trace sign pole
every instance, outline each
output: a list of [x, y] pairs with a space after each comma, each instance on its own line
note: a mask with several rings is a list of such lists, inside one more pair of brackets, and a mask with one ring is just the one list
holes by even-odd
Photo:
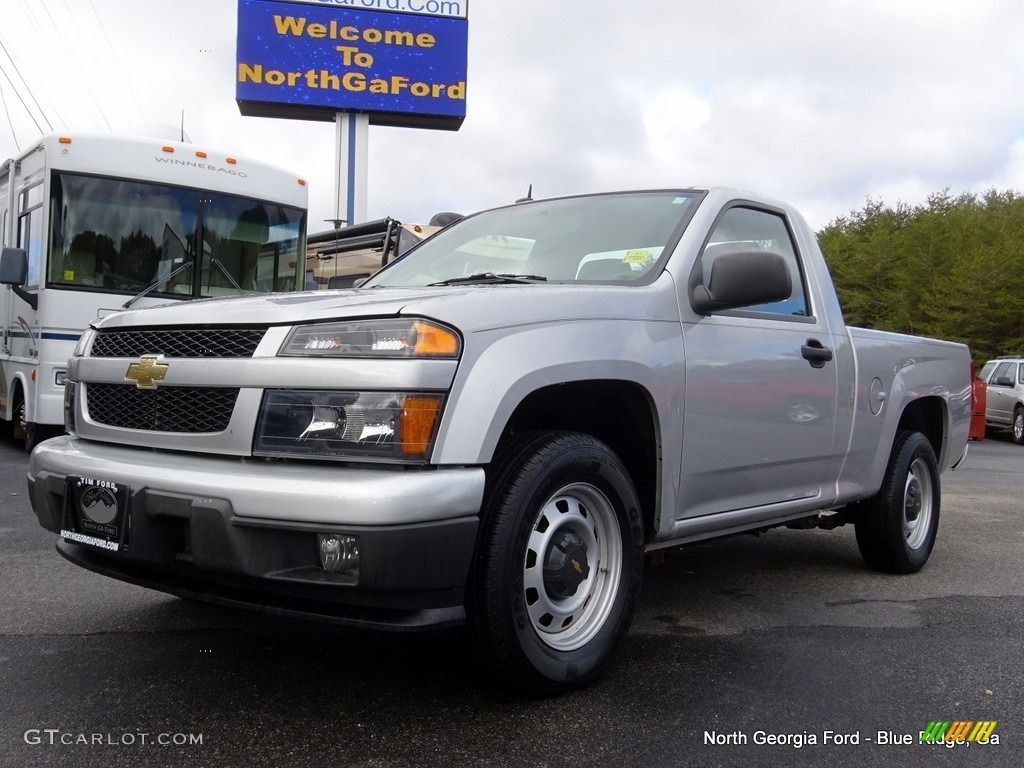
[[336, 132], [335, 221], [349, 226], [366, 221], [367, 209], [369, 114], [339, 111], [335, 114]]

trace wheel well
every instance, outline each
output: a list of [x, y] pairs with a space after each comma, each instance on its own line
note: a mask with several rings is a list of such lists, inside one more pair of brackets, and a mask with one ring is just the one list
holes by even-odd
[[13, 378], [11, 382], [8, 401], [10, 418], [13, 420], [18, 404], [23, 403], [25, 399], [24, 390], [24, 386], [19, 378]]
[[629, 473], [640, 501], [646, 538], [653, 534], [657, 495], [660, 446], [652, 399], [644, 388], [631, 382], [606, 380], [589, 380], [552, 385], [533, 392], [522, 401], [510, 418], [500, 438], [499, 445], [525, 430], [564, 430], [588, 434], [602, 441], [617, 454]]
[[946, 409], [944, 401], [937, 397], [926, 397], [914, 401], [909, 404], [901, 415], [898, 430], [910, 430], [919, 432], [925, 435], [934, 450], [936, 457], [941, 457], [944, 439]]

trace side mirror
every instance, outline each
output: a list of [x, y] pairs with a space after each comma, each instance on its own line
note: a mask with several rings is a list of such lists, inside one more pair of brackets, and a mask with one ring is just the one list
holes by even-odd
[[34, 310], [38, 308], [38, 295], [26, 291], [23, 287], [27, 280], [28, 272], [28, 263], [27, 254], [25, 249], [5, 247], [0, 254], [0, 284], [12, 286], [13, 292], [27, 303]]
[[27, 254], [25, 249], [5, 247], [0, 254], [0, 284], [16, 286], [23, 286], [27, 280], [28, 266]]
[[792, 282], [787, 265], [780, 254], [764, 251], [724, 253], [715, 259], [708, 274], [691, 289], [691, 304], [698, 313], [703, 314], [784, 300], [792, 294]]

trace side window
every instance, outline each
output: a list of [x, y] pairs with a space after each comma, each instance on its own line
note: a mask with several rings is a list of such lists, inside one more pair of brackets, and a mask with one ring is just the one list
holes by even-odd
[[995, 372], [989, 382], [991, 386], [1008, 386], [1007, 381], [1011, 386], [1014, 379], [1015, 371], [1011, 369], [1012, 364], [1005, 362], [997, 365]]
[[27, 287], [34, 287], [39, 285], [42, 253], [43, 235], [43, 187], [41, 183], [25, 191], [20, 196], [20, 212], [18, 222], [18, 247], [25, 249], [28, 256], [28, 266]]
[[726, 211], [716, 225], [701, 255], [701, 266], [706, 276], [715, 259], [723, 254], [764, 250], [777, 253], [783, 257], [789, 269], [793, 288], [791, 295], [786, 300], [743, 308], [747, 310], [790, 316], [806, 316], [810, 315], [804, 280], [791, 235], [783, 217], [775, 213], [744, 207], [735, 207]]

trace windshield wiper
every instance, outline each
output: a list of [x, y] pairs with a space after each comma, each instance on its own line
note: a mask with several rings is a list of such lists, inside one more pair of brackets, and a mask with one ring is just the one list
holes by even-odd
[[547, 281], [546, 277], [538, 275], [524, 275], [505, 273], [484, 272], [475, 274], [450, 278], [445, 280], [429, 283], [428, 286], [444, 286], [456, 284], [487, 283], [501, 283], [524, 284]]
[[192, 261], [185, 261], [166, 276], [158, 278], [156, 281], [124, 303], [122, 309], [128, 309], [136, 302], [150, 293], [162, 284], [167, 283], [181, 272], [188, 267], [192, 266]]
[[225, 276], [233, 288], [234, 288], [238, 291], [240, 295], [245, 295], [245, 291], [239, 284], [223, 264], [215, 257], [211, 257], [210, 262], [218, 268], [221, 273]]

